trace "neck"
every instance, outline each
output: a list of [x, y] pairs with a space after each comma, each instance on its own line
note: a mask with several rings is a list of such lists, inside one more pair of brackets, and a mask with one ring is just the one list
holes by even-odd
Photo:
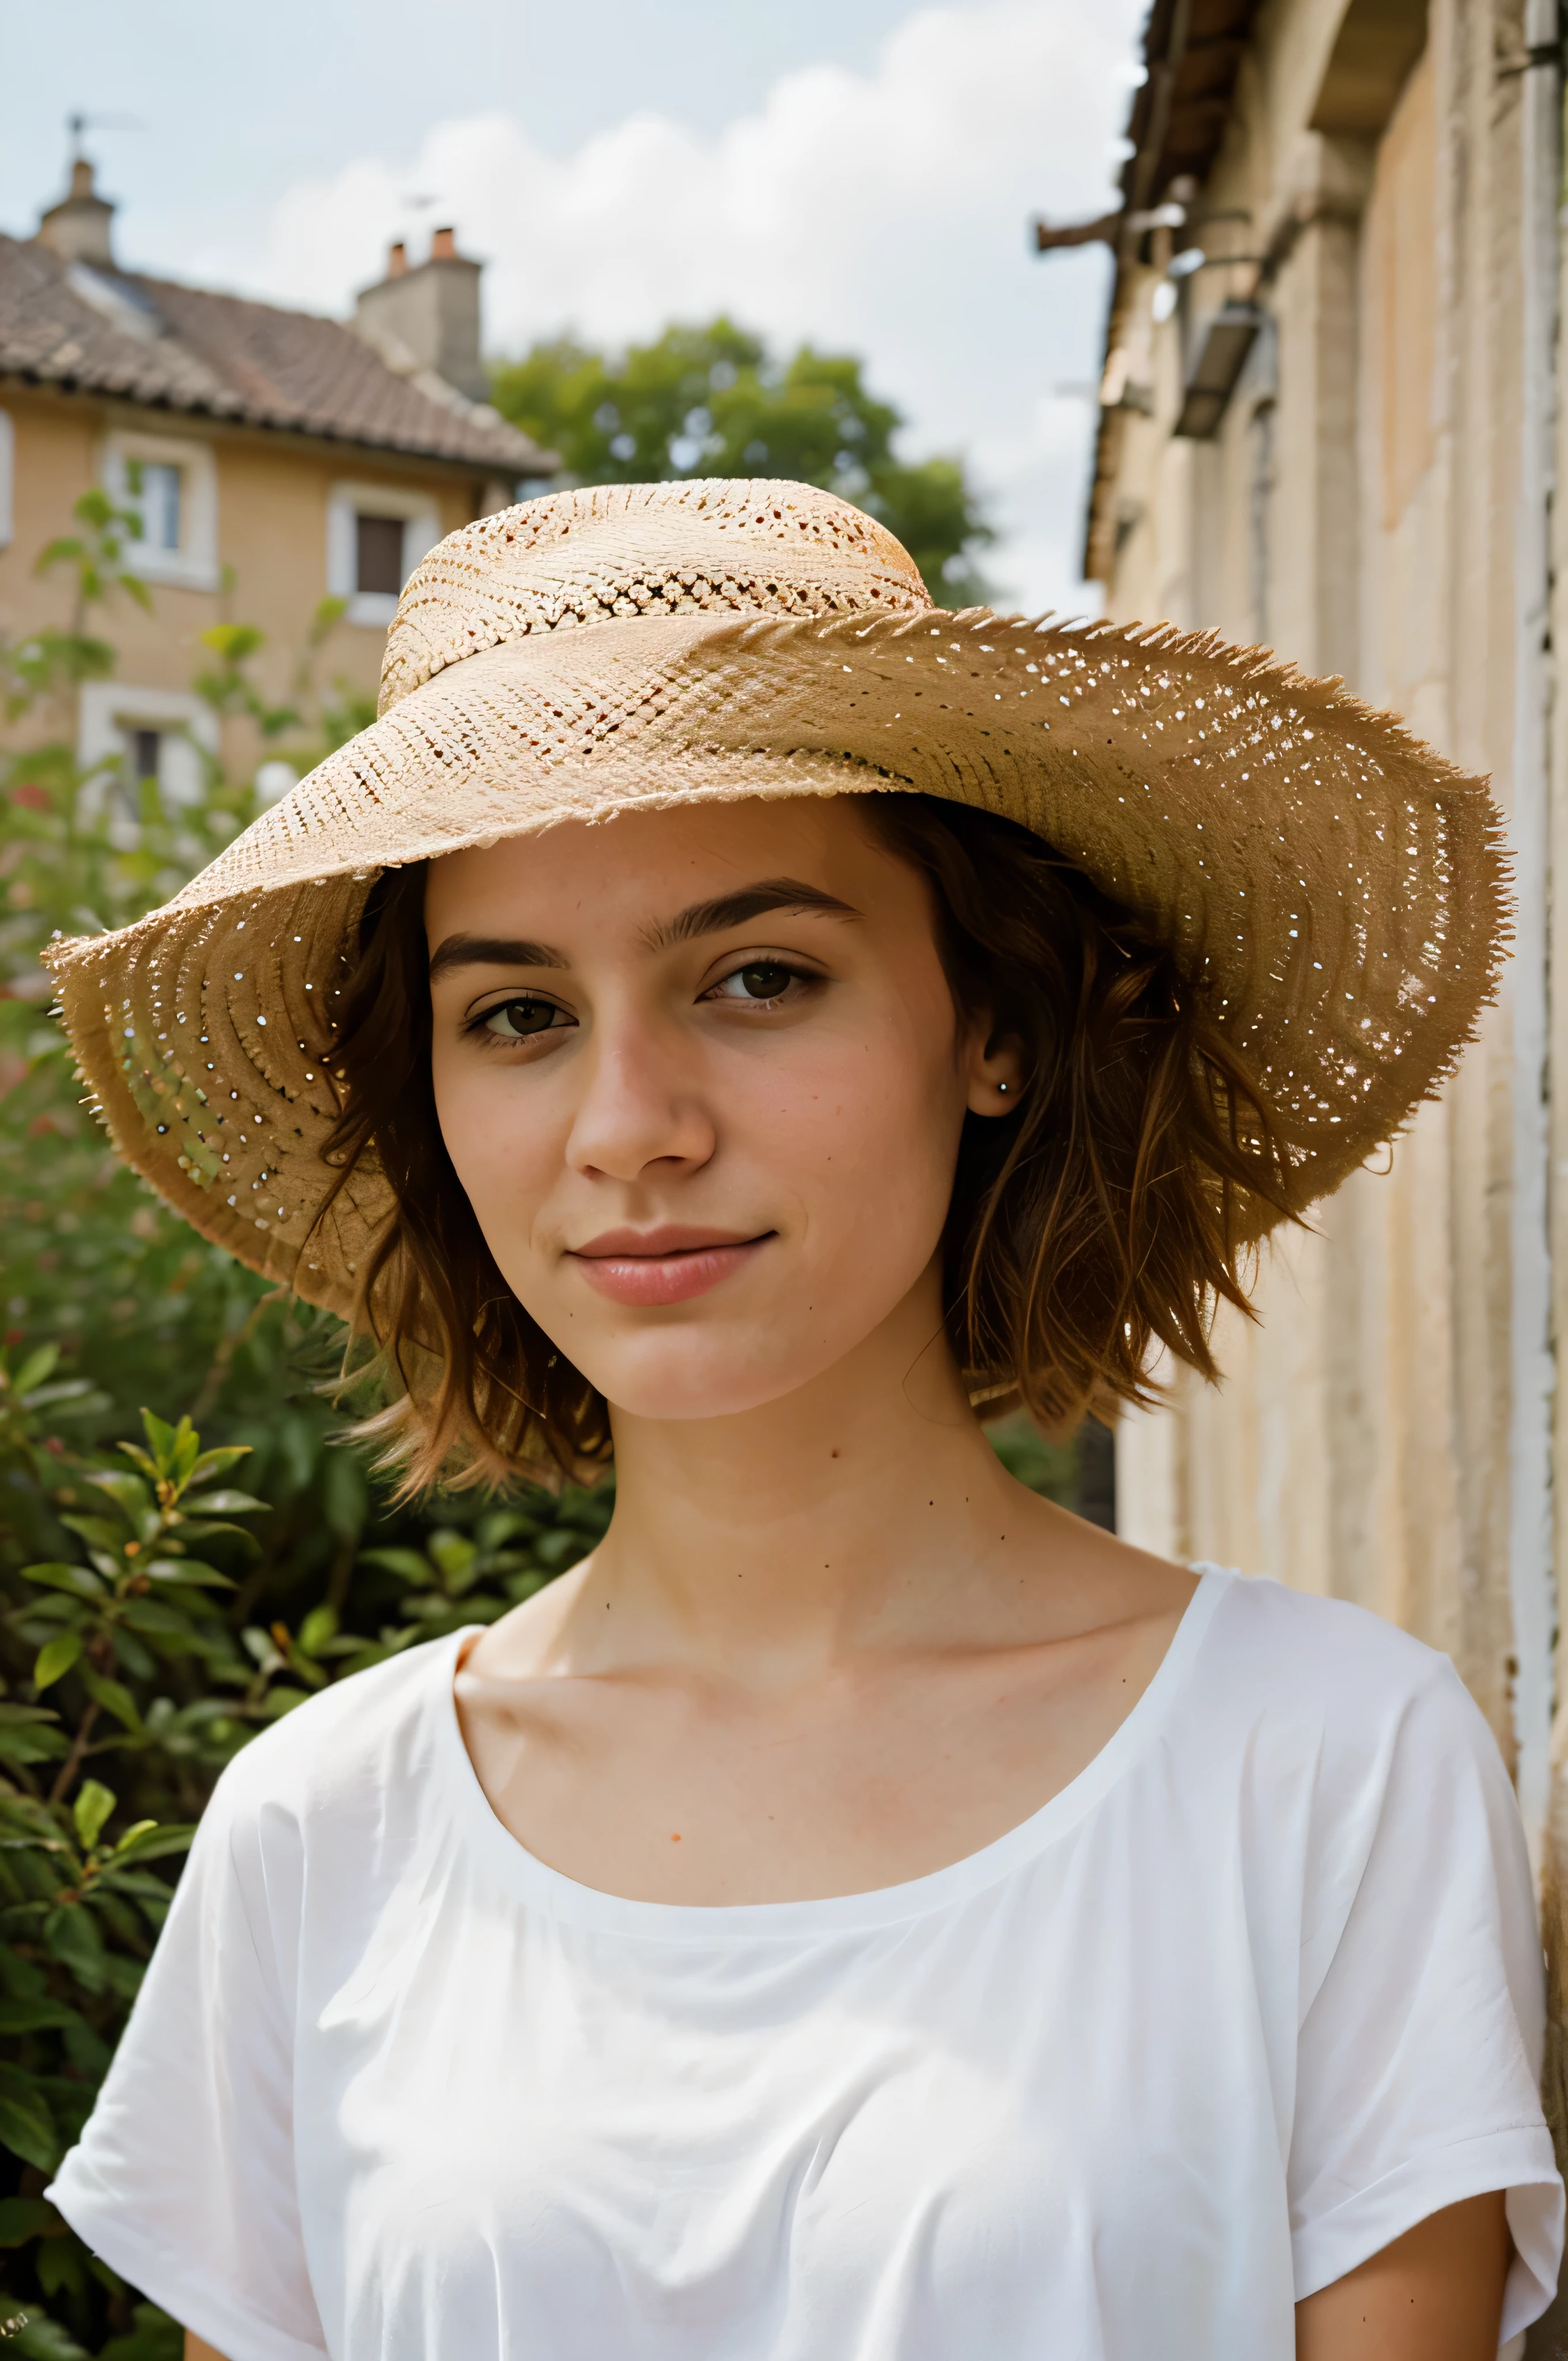
[[938, 1275], [934, 1271], [854, 1353], [804, 1388], [751, 1411], [712, 1420], [664, 1421], [613, 1413], [618, 1491], [614, 1521], [583, 1594], [584, 1619], [619, 1657], [674, 1654], [724, 1676], [782, 1686], [814, 1677], [834, 1660], [867, 1646], [917, 1642], [943, 1622], [947, 1600], [972, 1584], [977, 1554], [996, 1533], [994, 1512], [1013, 1489], [973, 1416], [941, 1326]]

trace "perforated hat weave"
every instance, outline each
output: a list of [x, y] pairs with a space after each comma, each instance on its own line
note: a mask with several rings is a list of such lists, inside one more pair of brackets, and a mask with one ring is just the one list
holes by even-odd
[[410, 578], [387, 644], [379, 719], [321, 764], [159, 912], [115, 934], [56, 944], [50, 955], [81, 1067], [119, 1149], [200, 1231], [318, 1303], [350, 1309], [358, 1264], [390, 1207], [378, 1174], [358, 1170], [317, 1227], [330, 1176], [320, 1151], [338, 1110], [331, 1078], [334, 1004], [354, 960], [364, 898], [379, 870], [618, 811], [752, 796], [918, 790], [1024, 823], [1161, 931], [1300, 1146], [1293, 1177], [1301, 1206], [1333, 1188], [1442, 1083], [1493, 988], [1508, 909], [1497, 818], [1483, 780], [1462, 774], [1392, 719], [1263, 652], [1172, 629], [936, 610], [905, 550], [869, 516], [807, 486], [713, 481], [568, 491], [486, 518], [447, 537]]

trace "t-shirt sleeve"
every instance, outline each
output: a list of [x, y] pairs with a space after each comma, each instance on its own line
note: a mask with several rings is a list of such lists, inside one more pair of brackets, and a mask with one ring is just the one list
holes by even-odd
[[1512, 1790], [1490, 1730], [1451, 1666], [1433, 1665], [1393, 1717], [1375, 1758], [1337, 1779], [1327, 1759], [1321, 1766], [1321, 1916], [1318, 1928], [1308, 1927], [1289, 2179], [1298, 2301], [1342, 2277], [1434, 2212], [1468, 2197], [1504, 2189], [1516, 2252], [1505, 2307], [1505, 2342], [1546, 2310], [1555, 2288], [1563, 2239], [1563, 2195], [1537, 2092], [1544, 2030], [1544, 1977], [1526, 1847]]
[[318, 2361], [326, 2349], [305, 2258], [293, 2158], [291, 2030], [287, 1976], [279, 1970], [298, 1910], [297, 1834], [285, 1813], [273, 1813], [268, 1831], [248, 1751], [222, 1777], [202, 1822], [133, 2013], [81, 2142], [66, 2158], [49, 2194], [73, 2228], [115, 2271], [232, 2361]]

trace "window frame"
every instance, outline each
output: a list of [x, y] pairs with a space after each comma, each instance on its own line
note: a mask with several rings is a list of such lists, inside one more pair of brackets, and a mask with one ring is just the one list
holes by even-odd
[[354, 625], [385, 631], [394, 619], [398, 602], [396, 593], [360, 591], [357, 587], [357, 518], [361, 515], [396, 520], [403, 525], [401, 576], [405, 584], [413, 568], [443, 535], [435, 495], [424, 490], [343, 479], [331, 485], [327, 506], [326, 583], [329, 596], [345, 600], [345, 620]]
[[158, 785], [167, 806], [174, 809], [189, 808], [201, 800], [200, 752], [217, 756], [221, 745], [218, 716], [195, 694], [109, 681], [85, 682], [81, 688], [77, 756], [83, 770], [111, 778], [114, 765], [124, 758], [127, 781], [135, 788], [130, 768], [130, 732], [138, 729], [156, 731], [160, 739]]
[[119, 506], [137, 507], [130, 478], [135, 463], [178, 467], [182, 477], [180, 488], [180, 547], [172, 551], [137, 539], [126, 548], [126, 562], [134, 572], [150, 583], [212, 591], [219, 588], [216, 462], [211, 442], [115, 427], [105, 436], [101, 473], [104, 489]]

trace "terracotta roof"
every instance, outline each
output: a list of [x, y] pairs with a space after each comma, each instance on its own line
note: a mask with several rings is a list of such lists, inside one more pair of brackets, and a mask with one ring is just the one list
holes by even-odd
[[550, 474], [557, 463], [513, 426], [427, 375], [414, 379], [396, 373], [355, 331], [331, 319], [100, 267], [64, 261], [43, 244], [0, 236], [0, 374], [176, 411], [487, 469], [507, 477]]

